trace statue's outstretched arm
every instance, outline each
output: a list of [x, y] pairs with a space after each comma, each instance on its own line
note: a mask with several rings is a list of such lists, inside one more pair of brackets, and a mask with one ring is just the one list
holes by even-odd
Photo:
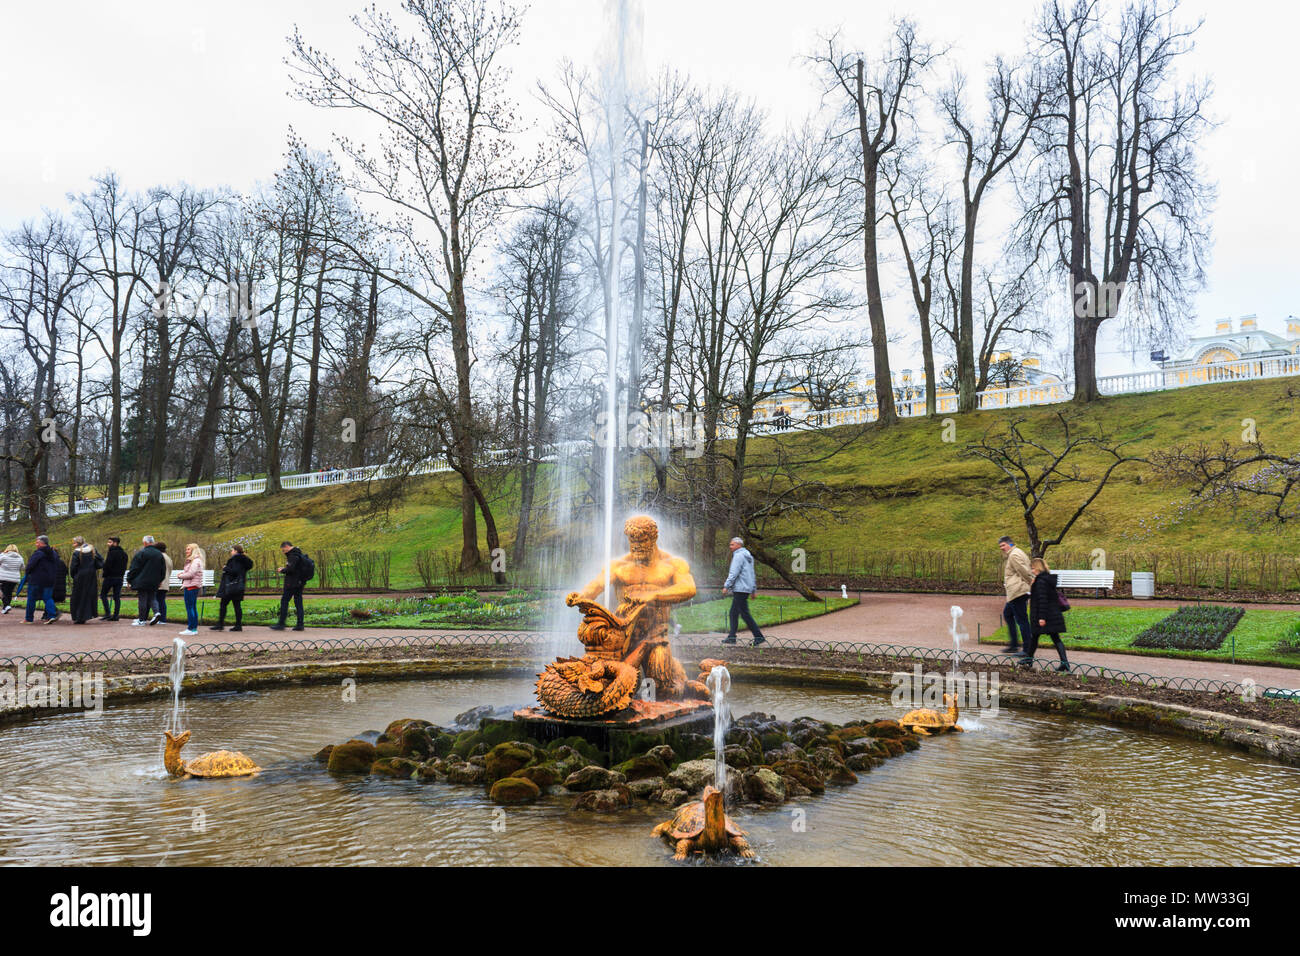
[[697, 592], [696, 584], [690, 570], [689, 564], [681, 558], [673, 558], [674, 576], [673, 583], [659, 590], [655, 599], [661, 604], [674, 604], [686, 601], [695, 596]]

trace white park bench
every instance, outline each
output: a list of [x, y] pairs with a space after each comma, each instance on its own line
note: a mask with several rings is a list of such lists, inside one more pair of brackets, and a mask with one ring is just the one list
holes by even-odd
[[[203, 588], [211, 588], [215, 580], [215, 572], [211, 569], [204, 569], [202, 573], [201, 583]], [[183, 588], [179, 571], [173, 570], [169, 580], [169, 588], [179, 590]], [[202, 615], [205, 602], [200, 605], [200, 615]]]
[[1087, 589], [1093, 589], [1097, 591], [1110, 590], [1114, 588], [1115, 571], [1111, 570], [1055, 570], [1058, 588]]
[[[209, 588], [213, 586], [215, 579], [215, 572], [211, 569], [205, 569], [202, 573], [202, 587]], [[181, 572], [173, 570], [169, 582], [169, 586], [173, 589], [182, 589]]]

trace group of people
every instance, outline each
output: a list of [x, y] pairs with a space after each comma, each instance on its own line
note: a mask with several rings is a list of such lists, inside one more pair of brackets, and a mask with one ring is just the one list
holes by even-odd
[[[196, 542], [185, 546], [183, 566], [177, 573], [166, 544], [149, 535], [143, 536], [142, 545], [129, 560], [118, 536], [110, 536], [103, 554], [79, 535], [72, 539], [71, 560], [67, 563], [45, 535], [39, 535], [31, 555], [25, 560], [16, 545], [10, 544], [0, 554], [0, 614], [9, 614], [13, 601], [27, 589], [25, 624], [36, 623], [36, 606], [43, 605], [42, 623], [50, 624], [62, 619], [57, 605], [68, 599], [68, 615], [74, 624], [84, 624], [93, 620], [116, 621], [120, 618], [122, 586], [136, 590], [138, 611], [132, 626], [150, 626], [167, 621], [167, 596], [175, 575], [182, 591], [187, 623], [180, 636], [197, 636], [199, 622], [198, 607], [206, 566], [206, 554]], [[240, 545], [231, 545], [216, 592], [219, 601], [218, 622], [210, 629], [224, 631], [227, 609], [233, 609], [233, 631], [242, 631], [242, 604], [253, 563]], [[286, 540], [281, 547], [287, 562], [278, 570], [285, 577], [279, 619], [273, 630], [284, 630], [291, 601], [296, 611], [296, 631], [304, 630], [303, 589], [315, 569], [303, 552]], [[66, 584], [70, 575], [72, 582], [70, 595]], [[96, 617], [102, 600], [103, 614]]]
[[999, 538], [999, 547], [1005, 556], [1004, 585], [1006, 596], [1003, 613], [1009, 636], [1009, 643], [1002, 651], [1020, 656], [1020, 663], [1030, 667], [1035, 657], [1040, 637], [1044, 635], [1050, 637], [1058, 653], [1060, 661], [1057, 669], [1062, 672], [1070, 671], [1066, 648], [1060, 636], [1066, 631], [1064, 615], [1069, 606], [1058, 590], [1058, 579], [1042, 557], [1029, 558], [1023, 550], [1017, 547], [1009, 536]]

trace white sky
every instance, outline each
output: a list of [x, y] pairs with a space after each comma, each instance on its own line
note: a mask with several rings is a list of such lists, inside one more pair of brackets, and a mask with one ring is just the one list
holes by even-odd
[[[284, 58], [294, 24], [300, 25], [309, 41], [347, 62], [357, 43], [349, 18], [363, 0], [235, 0], [207, 4], [135, 0], [131, 3], [10, 1], [0, 17], [0, 228], [8, 229], [87, 186], [90, 176], [112, 167], [130, 188], [180, 181], [245, 190], [273, 175], [281, 160], [290, 123], [314, 145], [328, 149], [337, 111], [321, 111], [290, 98]], [[1300, 103], [1297, 99], [1295, 38], [1300, 21], [1296, 7], [1263, 0], [1184, 0], [1183, 16], [1207, 18], [1189, 65], [1215, 82], [1212, 112], [1222, 123], [1204, 142], [1203, 160], [1219, 189], [1208, 289], [1199, 297], [1195, 332], [1207, 331], [1216, 317], [1257, 313], [1264, 329], [1282, 332], [1286, 315], [1300, 312], [1289, 276], [1300, 268], [1300, 202], [1295, 181]], [[649, 71], [673, 65], [707, 84], [732, 86], [762, 103], [778, 122], [797, 121], [817, 104], [817, 85], [801, 58], [821, 33], [840, 26], [847, 41], [871, 51], [883, 43], [894, 11], [912, 15], [925, 39], [952, 46], [951, 59], [977, 83], [993, 54], [1024, 52], [1026, 29], [1039, 0], [915, 0], [894, 5], [837, 0], [645, 0], [645, 60]], [[551, 77], [561, 56], [590, 61], [604, 37], [601, 0], [536, 0], [526, 17], [517, 69], [520, 97], [532, 110], [534, 81]], [[1111, 334], [1101, 361], [1103, 374], [1148, 366], [1144, 353], [1133, 367]], [[895, 367], [916, 363], [910, 338], [895, 348]], [[908, 300], [900, 294], [891, 301], [895, 323], [908, 313]]]

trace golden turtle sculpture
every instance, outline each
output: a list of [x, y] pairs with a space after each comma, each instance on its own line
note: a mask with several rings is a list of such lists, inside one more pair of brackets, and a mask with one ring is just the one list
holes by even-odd
[[745, 831], [739, 828], [724, 811], [722, 793], [713, 786], [705, 786], [701, 799], [682, 805], [672, 819], [656, 826], [653, 832], [675, 847], [674, 860], [684, 860], [693, 852], [715, 854], [729, 850], [748, 860], [756, 857], [755, 853], [745, 838]]
[[191, 761], [181, 761], [180, 752], [192, 736], [190, 731], [184, 731], [177, 736], [165, 731], [166, 742], [164, 756], [164, 764], [169, 774], [175, 777], [216, 778], [239, 777], [258, 773], [262, 769], [243, 753], [221, 750], [204, 754]]
[[964, 732], [957, 722], [959, 714], [955, 695], [943, 694], [943, 700], [948, 709], [943, 713], [930, 709], [918, 709], [909, 712], [899, 719], [898, 723], [907, 730], [922, 736], [926, 736], [948, 732]]

